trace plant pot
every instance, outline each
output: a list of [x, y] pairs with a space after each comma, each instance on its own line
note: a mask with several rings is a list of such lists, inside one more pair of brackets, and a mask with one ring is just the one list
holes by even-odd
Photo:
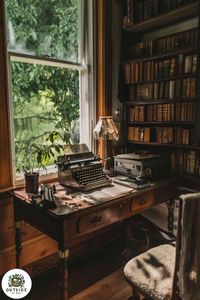
[[32, 173], [27, 173], [23, 174], [25, 175], [25, 187], [26, 193], [31, 194], [38, 194], [39, 182], [39, 174], [38, 172], [34, 172]]

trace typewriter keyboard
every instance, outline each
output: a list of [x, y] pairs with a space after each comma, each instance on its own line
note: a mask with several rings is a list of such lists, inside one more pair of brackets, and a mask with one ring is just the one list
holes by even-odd
[[101, 183], [109, 182], [110, 179], [107, 176], [104, 172], [102, 167], [97, 167], [95, 168], [84, 169], [82, 170], [76, 171], [74, 175], [77, 182], [81, 185], [86, 186], [92, 184], [98, 185], [101, 186]]

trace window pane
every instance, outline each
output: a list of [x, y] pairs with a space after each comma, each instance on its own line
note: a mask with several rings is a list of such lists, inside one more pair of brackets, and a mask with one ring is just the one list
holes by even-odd
[[22, 169], [23, 162], [27, 155], [27, 145], [32, 141], [39, 142], [43, 141], [49, 132], [55, 130], [67, 136], [68, 142], [75, 143], [79, 143], [79, 112], [80, 108], [79, 93], [79, 72], [76, 70], [56, 68], [54, 67], [29, 64], [26, 63], [12, 62], [12, 84], [14, 119], [15, 148], [16, 156], [16, 167], [18, 172], [24, 171]]
[[61, 0], [57, 1], [53, 0], [20, 0], [6, 0], [7, 22], [8, 50], [13, 52], [37, 56], [40, 57], [48, 57], [75, 62], [78, 62], [78, 0]]

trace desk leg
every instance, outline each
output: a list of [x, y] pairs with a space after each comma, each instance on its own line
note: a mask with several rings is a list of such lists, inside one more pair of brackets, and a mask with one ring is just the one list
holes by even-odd
[[60, 281], [61, 300], [68, 300], [68, 277], [67, 262], [69, 255], [69, 250], [61, 251], [60, 249], [58, 252], [59, 261], [59, 265]]
[[22, 222], [20, 221], [16, 221], [15, 224], [15, 239], [16, 249], [15, 247], [16, 251], [16, 267], [19, 268], [20, 266], [20, 262], [22, 247], [22, 230], [21, 232]]

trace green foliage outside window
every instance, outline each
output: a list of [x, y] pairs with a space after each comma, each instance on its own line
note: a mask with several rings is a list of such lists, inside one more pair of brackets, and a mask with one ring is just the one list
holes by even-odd
[[[80, 108], [79, 97], [79, 71], [36, 64], [37, 65], [13, 61], [11, 64], [12, 72], [12, 91], [14, 122], [14, 130], [16, 161], [16, 171], [21, 172], [22, 160], [26, 157], [26, 145], [33, 142], [40, 143], [45, 140], [49, 133], [55, 130], [61, 133], [66, 143], [75, 142], [79, 142], [79, 112]], [[78, 13], [77, 0], [31, 0], [6, 0], [7, 20], [8, 51], [40, 57], [48, 57], [55, 58], [59, 60], [77, 61], [78, 57]], [[52, 164], [51, 159], [48, 164]]]
[[14, 52], [33, 55], [41, 57], [48, 57], [72, 61], [78, 61], [78, 1], [82, 0], [6, 0], [7, 20], [8, 50]]

